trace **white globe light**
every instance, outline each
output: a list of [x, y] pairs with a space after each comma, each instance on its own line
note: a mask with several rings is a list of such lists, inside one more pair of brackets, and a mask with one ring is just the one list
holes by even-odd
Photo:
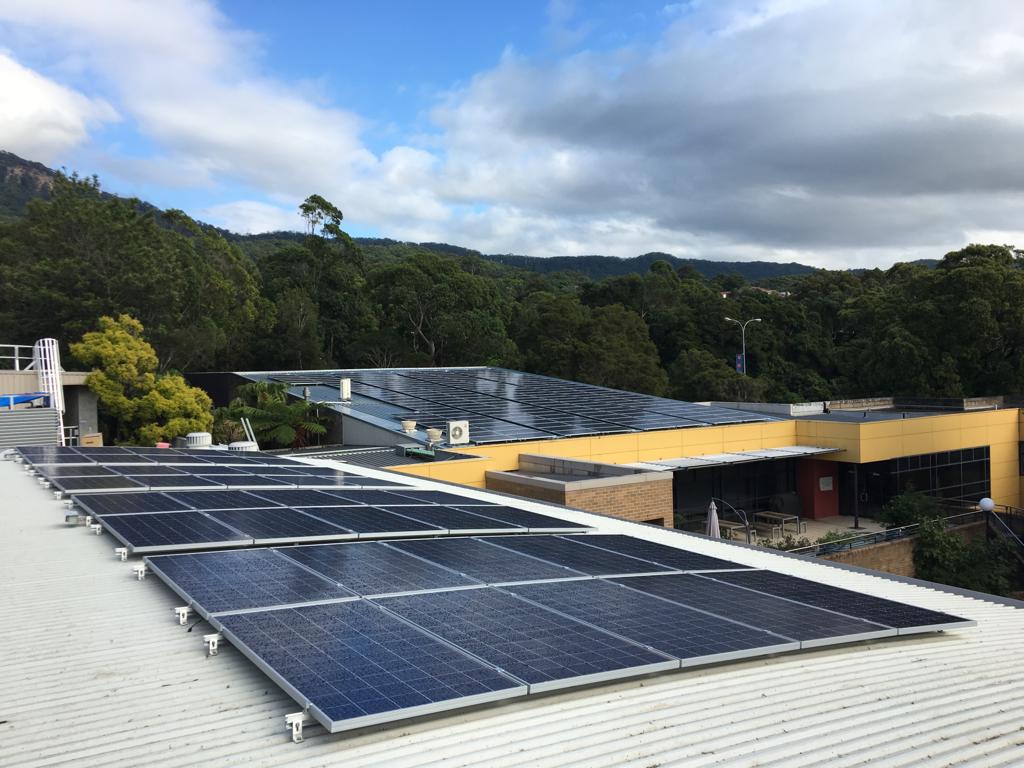
[[986, 497], [980, 500], [979, 505], [980, 509], [986, 512], [990, 512], [994, 509], [995, 505], [994, 501], [990, 498]]

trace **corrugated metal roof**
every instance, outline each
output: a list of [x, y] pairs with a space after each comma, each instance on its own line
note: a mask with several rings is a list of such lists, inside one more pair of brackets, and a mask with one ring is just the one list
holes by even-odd
[[[200, 622], [190, 633], [176, 623], [171, 609], [181, 602], [157, 578], [136, 581], [129, 566], [113, 558], [113, 540], [62, 524], [62, 506], [12, 463], [0, 462], [5, 501], [0, 510], [0, 573], [5, 621], [0, 632], [0, 765], [207, 766], [233, 765], [458, 766], [813, 766], [1020, 765], [1024, 757], [1024, 611], [1009, 605], [688, 535], [687, 548], [972, 618], [977, 627], [938, 635], [920, 635], [686, 671], [538, 697], [347, 735], [330, 736], [318, 727], [308, 727], [304, 743], [291, 743], [282, 718], [299, 707], [229, 645], [213, 658], [205, 658], [201, 638], [208, 626]], [[664, 543], [678, 543], [682, 534], [561, 508], [563, 516], [599, 525], [602, 532], [627, 532]], [[466, 489], [466, 494], [486, 498], [487, 492]]]

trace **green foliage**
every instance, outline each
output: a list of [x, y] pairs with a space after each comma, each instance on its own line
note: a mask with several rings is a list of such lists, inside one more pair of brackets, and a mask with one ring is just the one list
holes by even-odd
[[189, 386], [178, 373], [158, 373], [158, 360], [155, 351], [143, 338], [143, 325], [126, 314], [115, 318], [103, 316], [99, 321], [99, 331], [86, 332], [81, 341], [71, 345], [72, 354], [84, 364], [93, 368], [85, 383], [97, 395], [101, 414], [110, 426], [108, 430], [115, 441], [133, 444], [150, 444], [196, 431], [208, 431], [213, 423], [210, 399], [203, 390]]
[[893, 528], [921, 523], [942, 516], [934, 498], [917, 491], [907, 491], [891, 499], [882, 509], [877, 518], [878, 522], [889, 528]]
[[248, 418], [262, 447], [277, 447], [300, 448], [309, 445], [313, 438], [326, 434], [325, 417], [319, 413], [319, 404], [287, 397], [287, 384], [276, 382], [256, 382], [237, 387], [234, 399], [228, 408], [219, 411], [217, 431], [223, 433], [236, 431], [234, 425], [242, 418]]
[[921, 523], [914, 552], [915, 573], [917, 577], [926, 580], [993, 594], [1006, 595], [1012, 590], [1015, 561], [1009, 544], [1001, 540], [990, 540], [980, 539], [967, 542], [956, 533], [946, 530], [941, 520], [931, 520]]

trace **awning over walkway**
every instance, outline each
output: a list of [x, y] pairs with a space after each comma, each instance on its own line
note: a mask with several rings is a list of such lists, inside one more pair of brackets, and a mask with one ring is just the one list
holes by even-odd
[[630, 467], [647, 471], [673, 471], [679, 469], [696, 469], [708, 467], [721, 466], [758, 461], [804, 457], [841, 452], [842, 448], [793, 445], [776, 448], [740, 451], [670, 459], [660, 459], [654, 462], [639, 462], [626, 465]]

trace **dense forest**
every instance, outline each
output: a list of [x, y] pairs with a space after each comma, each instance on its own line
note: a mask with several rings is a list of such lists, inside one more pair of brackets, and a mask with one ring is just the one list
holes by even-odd
[[[771, 279], [772, 291], [731, 273], [708, 278], [690, 266], [653, 258], [646, 272], [594, 279], [575, 271], [541, 272], [517, 268], [465, 252], [386, 241], [359, 244], [341, 230], [342, 212], [315, 194], [300, 207], [308, 229], [302, 236], [252, 238], [243, 244], [176, 211], [158, 211], [136, 201], [103, 195], [96, 180], [57, 174], [46, 197], [29, 200], [23, 214], [0, 224], [0, 341], [23, 344], [51, 335], [67, 346], [95, 328], [101, 315], [129, 314], [142, 322], [163, 371], [388, 366], [500, 365], [599, 384], [689, 399], [760, 399], [790, 401], [896, 394], [952, 396], [1021, 392], [1024, 375], [1024, 277], [1019, 253], [1009, 246], [972, 246], [946, 255], [934, 266], [901, 263], [885, 271], [820, 271]], [[763, 319], [747, 329], [749, 377], [738, 375], [731, 364], [740, 347], [739, 329], [724, 317]]]

